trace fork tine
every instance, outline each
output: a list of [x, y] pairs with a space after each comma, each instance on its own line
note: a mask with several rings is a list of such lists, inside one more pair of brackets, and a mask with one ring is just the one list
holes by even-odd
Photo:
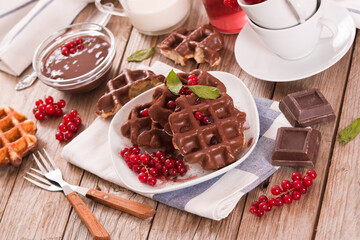
[[33, 174], [29, 172], [26, 173], [38, 180], [46, 184], [51, 185], [52, 183], [46, 179], [37, 175]]
[[46, 159], [44, 157], [39, 150], [38, 153], [45, 167], [49, 172], [53, 170]]
[[37, 186], [47, 190], [51, 187], [49, 185], [43, 184], [39, 182], [33, 180], [24, 176], [25, 179], [30, 182], [36, 185]]
[[52, 165], [54, 169], [58, 169], [57, 165], [56, 164], [53, 160], [49, 155], [45, 149], [44, 147], [43, 150], [48, 159]]
[[32, 154], [34, 159], [38, 166], [41, 171], [44, 175], [48, 172], [43, 166], [40, 162], [38, 158], [37, 158], [35, 154]]
[[43, 176], [45, 175], [39, 170], [34, 168], [30, 168], [30, 169], [39, 174]]

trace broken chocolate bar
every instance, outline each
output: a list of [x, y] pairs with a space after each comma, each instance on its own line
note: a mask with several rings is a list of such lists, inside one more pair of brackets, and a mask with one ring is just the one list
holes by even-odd
[[278, 166], [310, 167], [314, 167], [316, 162], [319, 147], [321, 138], [321, 133], [317, 130], [309, 128], [299, 128], [283, 127], [278, 129], [275, 145], [274, 151], [271, 160], [271, 164]]
[[318, 89], [310, 89], [302, 91], [289, 94], [284, 99], [280, 101], [279, 106], [280, 109], [283, 113], [292, 126], [299, 127], [304, 127], [309, 126], [323, 122], [331, 121], [335, 119], [335, 115], [333, 109], [329, 103], [321, 93]]

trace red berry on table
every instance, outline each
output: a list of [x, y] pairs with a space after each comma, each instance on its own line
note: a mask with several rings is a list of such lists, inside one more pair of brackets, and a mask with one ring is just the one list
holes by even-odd
[[66, 104], [65, 100], [62, 99], [57, 102], [59, 103], [57, 103], [59, 108], [64, 108]]
[[43, 104], [38, 107], [38, 111], [42, 113], [46, 113], [46, 106], [47, 105]]
[[75, 40], [76, 44], [82, 44], [83, 43], [83, 39], [80, 37], [79, 37]]
[[71, 132], [76, 132], [77, 128], [75, 124], [72, 122], [68, 122], [66, 125], [67, 130]]
[[287, 204], [291, 204], [293, 199], [291, 195], [289, 194], [285, 194], [283, 198], [284, 203]]
[[251, 205], [252, 206], [256, 207], [257, 209], [259, 206], [259, 202], [257, 201], [253, 201]]
[[305, 176], [302, 180], [303, 185], [307, 187], [311, 186], [313, 182], [312, 183], [312, 178], [308, 176]]
[[66, 132], [67, 131], [67, 127], [65, 123], [60, 123], [58, 127], [61, 132]]
[[141, 172], [138, 176], [139, 181], [143, 183], [146, 183], [148, 178], [148, 174], [145, 172]]
[[276, 200], [274, 198], [270, 198], [268, 201], [268, 205], [272, 207], [276, 205], [275, 204]]
[[167, 106], [165, 106], [169, 109], [174, 110], [176, 108], [176, 104], [174, 100], [171, 100], [167, 102]]
[[65, 139], [70, 140], [73, 138], [73, 133], [68, 131], [64, 133], [66, 134], [64, 135], [65, 137]]
[[258, 202], [261, 203], [261, 202], [265, 202], [269, 199], [264, 195], [260, 195], [262, 196], [259, 196]]
[[250, 211], [252, 214], [256, 214], [257, 212], [257, 208], [256, 207], [252, 207], [251, 206]]
[[136, 155], [133, 155], [130, 157], [130, 161], [133, 163], [138, 163], [139, 159], [140, 158]]
[[76, 110], [72, 110], [70, 113], [70, 115], [72, 118], [76, 118], [78, 116], [78, 112]]
[[127, 148], [125, 148], [121, 150], [120, 153], [120, 154], [123, 158], [126, 151], [127, 152], [130, 150]]
[[203, 117], [204, 117], [202, 112], [198, 111], [197, 111], [193, 113], [195, 114], [194, 115], [195, 119], [201, 121], [199, 120], [203, 119]]
[[288, 180], [284, 180], [281, 182], [281, 186], [284, 191], [285, 191], [292, 188], [292, 183]]
[[148, 176], [147, 182], [148, 184], [154, 186], [155, 185], [157, 181], [155, 177], [151, 176], [149, 178]]
[[39, 111], [35, 112], [35, 115], [34, 115], [36, 119], [41, 121], [42, 120], [45, 118], [45, 114]]
[[130, 162], [130, 159], [131, 155], [132, 155], [130, 151], [128, 151], [124, 153], [124, 157], [129, 159]]
[[272, 208], [273, 207], [268, 204], [266, 209], [264, 210], [267, 211], [271, 211]]
[[81, 118], [79, 117], [77, 117], [73, 119], [73, 123], [74, 122], [76, 126], [80, 126], [82, 122]]
[[76, 52], [76, 48], [70, 48], [69, 51], [70, 54], [74, 54]]
[[66, 47], [62, 47], [61, 50], [62, 55], [67, 56], [69, 55], [69, 49]]
[[45, 103], [49, 105], [49, 104], [53, 104], [54, 100], [53, 97], [49, 96], [46, 98], [45, 99]]
[[49, 116], [53, 115], [55, 111], [55, 107], [52, 105], [47, 105], [46, 108], [46, 112]]
[[35, 104], [35, 105], [39, 107], [39, 106], [43, 104], [43, 100], [40, 99], [36, 101]]
[[283, 204], [284, 203], [282, 198], [281, 197], [277, 197], [275, 200], [275, 205], [278, 206], [282, 206]]
[[70, 115], [69, 114], [65, 114], [63, 117], [64, 124], [65, 123], [71, 122], [71, 120], [72, 120]]
[[300, 180], [295, 180], [293, 183], [293, 187], [296, 189], [300, 189], [303, 185]]
[[57, 140], [61, 142], [62, 141], [64, 140], [64, 134], [61, 132], [57, 132], [55, 136]]
[[261, 202], [259, 205], [259, 209], [264, 210], [266, 210], [268, 208], [268, 204], [265, 202]]
[[140, 156], [140, 160], [143, 164], [147, 165], [149, 163], [150, 159], [150, 158], [147, 154], [143, 154]]
[[302, 177], [300, 173], [299, 172], [295, 172], [291, 175], [293, 176], [291, 177], [293, 181], [300, 180], [301, 180]]
[[167, 159], [165, 162], [165, 167], [169, 169], [174, 167], [174, 165], [175, 161], [172, 159]]
[[128, 160], [127, 164], [130, 169], [132, 169], [133, 165], [133, 163], [129, 161]]
[[55, 108], [54, 115], [56, 117], [60, 117], [63, 113], [63, 112], [61, 108]]
[[73, 41], [68, 41], [70, 42], [66, 43], [66, 47], [70, 49], [75, 47], [75, 42]]
[[299, 191], [295, 190], [292, 192], [292, 198], [295, 200], [299, 200], [301, 197], [301, 193]]
[[258, 217], [262, 217], [264, 215], [264, 211], [259, 209], [256, 214], [257, 214]]
[[141, 172], [141, 165], [137, 164], [133, 164], [132, 169], [134, 172], [139, 173]]
[[317, 175], [316, 171], [314, 170], [308, 170], [307, 175], [308, 176], [313, 179], [315, 179]]
[[149, 115], [149, 114], [148, 110], [149, 112], [148, 108], [146, 108], [140, 111], [140, 117], [148, 117]]
[[303, 186], [299, 189], [298, 190], [301, 194], [305, 194], [307, 191], [307, 187]]
[[276, 185], [275, 185], [271, 188], [271, 192], [273, 195], [277, 195], [281, 194], [282, 191], [281, 190], [280, 186]]

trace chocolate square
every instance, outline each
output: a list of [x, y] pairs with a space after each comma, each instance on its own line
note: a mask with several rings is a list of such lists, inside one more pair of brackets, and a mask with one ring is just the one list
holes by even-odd
[[311, 89], [293, 93], [288, 95], [283, 99], [279, 102], [279, 107], [292, 126], [299, 127], [304, 127], [309, 126], [323, 122], [331, 121], [335, 119], [335, 115], [333, 109], [329, 103], [321, 93], [318, 89]]
[[274, 150], [272, 155], [271, 162], [273, 165], [280, 166], [308, 167], [314, 167], [316, 162], [319, 147], [321, 138], [321, 133], [317, 130], [309, 128], [299, 128], [283, 127], [278, 129]]

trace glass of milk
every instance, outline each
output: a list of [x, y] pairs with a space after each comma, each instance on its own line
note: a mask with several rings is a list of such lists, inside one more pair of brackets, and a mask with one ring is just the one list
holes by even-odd
[[162, 35], [173, 31], [181, 26], [186, 20], [189, 15], [191, 5], [189, 0], [118, 0], [123, 8], [110, 8], [102, 4], [101, 5], [101, 0], [95, 0], [95, 4], [100, 11], [111, 14], [126, 17], [128, 17], [133, 26], [140, 32], [147, 35]]

